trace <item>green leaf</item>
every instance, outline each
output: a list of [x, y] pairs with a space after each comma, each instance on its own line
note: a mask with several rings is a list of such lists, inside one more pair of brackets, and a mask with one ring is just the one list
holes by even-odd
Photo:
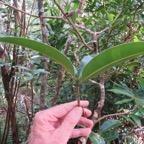
[[47, 7], [48, 6], [48, 2], [45, 2], [44, 5], [44, 7]]
[[140, 117], [144, 117], [144, 105], [143, 108], [141, 108], [135, 111], [134, 114], [135, 115]]
[[133, 37], [133, 41], [136, 42], [140, 41], [136, 35], [134, 36]]
[[81, 60], [80, 65], [80, 71], [81, 73], [83, 69], [88, 62], [92, 60], [95, 55], [90, 55], [86, 56]]
[[107, 25], [106, 20], [104, 18], [100, 18], [100, 20], [102, 24]]
[[106, 141], [111, 141], [119, 137], [119, 133], [118, 130], [109, 130], [111, 131], [107, 131], [103, 133], [102, 134], [102, 135]]
[[89, 17], [88, 18], [86, 22], [85, 21], [85, 26], [88, 26], [92, 21], [93, 17], [91, 16]]
[[122, 122], [118, 120], [108, 120], [102, 124], [100, 128], [101, 132], [103, 133], [112, 129], [113, 128], [117, 127], [123, 124], [122, 123]]
[[132, 70], [134, 69], [134, 67], [139, 65], [139, 62], [133, 62], [129, 64], [127, 64], [127, 67]]
[[140, 85], [142, 89], [143, 91], [144, 89], [144, 79], [140, 77], [138, 79]]
[[94, 144], [105, 144], [105, 142], [103, 138], [99, 135], [96, 133], [92, 132], [89, 137], [89, 138], [92, 142]]
[[57, 7], [53, 6], [49, 6], [48, 9], [54, 11], [58, 16], [59, 12], [59, 8], [58, 10]]
[[144, 26], [143, 27], [142, 26], [140, 30], [142, 34], [144, 34]]
[[121, 117], [125, 118], [128, 122], [130, 122], [134, 125], [135, 125], [134, 121], [130, 118], [128, 116], [122, 115]]
[[73, 30], [72, 29], [68, 29], [68, 31], [75, 35], [77, 37], [78, 37], [77, 33]]
[[107, 90], [113, 92], [117, 94], [120, 94], [128, 96], [131, 98], [133, 99], [131, 100], [135, 100], [135, 102], [139, 105], [143, 105], [144, 103], [143, 97], [139, 97], [134, 95], [131, 91], [125, 89], [115, 88], [113, 89]]
[[127, 60], [133, 59], [134, 58], [140, 55], [143, 55], [144, 53], [144, 42], [131, 42], [133, 43], [129, 43], [116, 46], [112, 48], [110, 48], [106, 50], [100, 54], [96, 56], [85, 66], [83, 70], [80, 74], [79, 80], [80, 82], [81, 83], [95, 76], [97, 76], [102, 73], [114, 66], [115, 66]]
[[108, 17], [111, 23], [113, 22], [115, 15], [113, 14], [109, 14]]
[[127, 103], [133, 100], [134, 99], [123, 99], [125, 100], [121, 100], [115, 103], [115, 104], [119, 105], [122, 104]]
[[130, 117], [132, 118], [136, 125], [140, 127], [142, 125], [141, 122], [140, 118], [138, 116], [131, 114]]
[[73, 10], [77, 10], [77, 9], [79, 5], [79, 3], [75, 1], [74, 3]]
[[139, 105], [143, 106], [144, 104], [144, 96], [143, 95], [141, 96], [137, 96], [137, 94], [134, 98], [137, 105]]
[[116, 94], [120, 94], [125, 95], [130, 97], [133, 96], [133, 93], [127, 90], [119, 88], [115, 88], [113, 89], [107, 90]]
[[46, 56], [47, 56], [64, 67], [75, 79], [74, 67], [68, 58], [63, 54], [56, 49], [50, 46], [43, 43], [28, 39], [24, 38], [12, 37], [0, 37], [0, 42], [4, 42], [18, 45], [29, 48], [29, 49], [34, 50], [43, 54]]
[[58, 2], [59, 5], [61, 2], [61, 0], [57, 0]]
[[29, 81], [33, 79], [33, 75], [31, 73], [27, 72], [23, 74], [25, 75], [23, 77], [24, 81]]
[[71, 21], [75, 24], [76, 20], [76, 12], [74, 11], [71, 17]]
[[106, 11], [107, 16], [111, 24], [113, 23], [115, 15], [113, 13], [109, 13]]

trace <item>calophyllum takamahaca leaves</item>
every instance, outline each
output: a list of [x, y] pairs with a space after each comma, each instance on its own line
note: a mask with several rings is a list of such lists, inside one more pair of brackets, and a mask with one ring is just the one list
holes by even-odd
[[72, 76], [74, 79], [75, 77], [75, 71], [74, 67], [69, 59], [63, 54], [56, 49], [50, 46], [43, 43], [28, 39], [24, 38], [12, 37], [0, 37], [0, 42], [4, 42], [18, 45], [29, 48], [29, 49], [34, 50], [41, 53], [46, 56], [47, 56], [64, 67]]
[[97, 56], [94, 54], [92, 55], [88, 55], [84, 57], [81, 61], [79, 68], [80, 69], [80, 73], [81, 73], [85, 65], [95, 57], [93, 56]]
[[104, 72], [110, 68], [119, 64], [127, 60], [129, 60], [138, 56], [144, 54], [144, 42], [131, 42], [133, 43], [129, 43], [116, 46], [108, 49], [104, 51], [98, 55], [97, 55], [92, 59], [85, 65], [83, 65], [83, 67], [80, 73], [79, 80], [80, 83], [87, 81], [87, 80]]
[[[84, 63], [81, 64], [80, 74], [78, 79], [80, 84], [81, 83], [87, 81], [87, 80], [104, 72], [113, 66], [115, 66], [123, 62], [144, 54], [144, 42], [132, 42], [134, 43], [129, 43], [116, 46], [108, 49], [97, 55], [96, 55], [93, 59], [91, 55], [86, 63], [86, 59], [84, 57]], [[18, 45], [23, 46], [41, 53], [47, 56], [63, 66], [72, 76], [74, 78], [76, 78], [75, 69], [74, 67], [68, 58], [63, 54], [56, 49], [50, 46], [43, 43], [38, 42], [33, 40], [23, 38], [13, 37], [0, 37], [0, 42], [5, 42]]]

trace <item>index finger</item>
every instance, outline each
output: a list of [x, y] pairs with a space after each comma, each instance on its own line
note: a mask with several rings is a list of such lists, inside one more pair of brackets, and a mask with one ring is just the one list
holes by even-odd
[[[45, 111], [47, 111], [47, 112], [52, 114], [54, 116], [58, 118], [60, 118], [64, 116], [69, 112], [75, 107], [77, 106], [77, 101], [73, 101], [73, 102], [62, 104], [51, 108]], [[81, 99], [80, 104], [80, 106], [85, 107], [86, 107], [90, 104], [89, 103], [88, 101], [82, 101]]]

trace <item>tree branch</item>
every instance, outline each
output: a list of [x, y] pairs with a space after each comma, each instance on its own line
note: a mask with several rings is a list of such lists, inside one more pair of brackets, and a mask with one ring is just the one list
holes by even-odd
[[95, 121], [95, 124], [101, 121], [102, 120], [107, 118], [110, 117], [118, 116], [125, 115], [129, 114], [135, 111], [135, 109], [129, 111], [128, 112], [118, 113], [106, 115], [102, 117]]
[[[0, 4], [3, 4], [15, 10], [30, 16], [32, 17], [39, 18], [39, 16], [32, 14], [28, 13], [13, 6], [7, 3], [2, 0], [1, 0]], [[42, 16], [42, 18], [46, 19], [44, 18], [53, 19], [64, 20], [64, 18], [63, 17], [53, 16]]]
[[67, 16], [67, 15], [61, 7], [56, 0], [54, 0], [54, 2], [56, 5], [60, 10], [69, 23], [74, 30], [75, 30], [78, 35], [80, 39], [84, 45], [86, 47], [90, 50], [93, 51], [93, 49], [87, 45], [84, 39], [79, 32], [75, 26], [72, 22]]

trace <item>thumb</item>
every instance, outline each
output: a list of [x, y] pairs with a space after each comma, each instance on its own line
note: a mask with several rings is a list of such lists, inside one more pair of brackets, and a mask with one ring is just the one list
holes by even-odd
[[56, 130], [57, 136], [59, 135], [59, 136], [63, 143], [67, 143], [67, 142], [69, 139], [75, 126], [76, 126], [80, 119], [82, 115], [82, 108], [80, 107], [76, 107], [70, 111], [66, 116], [60, 127]]

